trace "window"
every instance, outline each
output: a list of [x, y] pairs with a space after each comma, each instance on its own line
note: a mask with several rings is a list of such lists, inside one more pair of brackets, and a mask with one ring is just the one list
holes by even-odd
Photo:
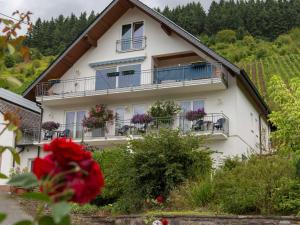
[[96, 81], [95, 85], [96, 85], [95, 89], [98, 90], [102, 90], [119, 88], [132, 87], [139, 86], [141, 83], [141, 64], [137, 64], [135, 65], [121, 66], [113, 68], [107, 69], [98, 70], [96, 74]]
[[[68, 137], [79, 138], [81, 137], [83, 129], [82, 124], [82, 122], [86, 114], [86, 111], [78, 111], [74, 112], [66, 112], [66, 123], [65, 130], [62, 131], [65, 132]], [[64, 129], [63, 127], [62, 129]]]
[[192, 101], [183, 101], [179, 103], [179, 104], [181, 108], [181, 116], [179, 119], [180, 128], [185, 132], [191, 130], [192, 126], [192, 122], [187, 120], [185, 117], [185, 115], [188, 111], [193, 110], [204, 109], [204, 101], [202, 100], [196, 100]]
[[140, 114], [145, 114], [147, 112], [147, 108], [146, 105], [134, 105], [133, 108], [133, 115]]
[[122, 26], [122, 31], [121, 50], [124, 51], [125, 51], [133, 49], [141, 49], [143, 48], [143, 44], [144, 26], [144, 22], [140, 21], [142, 22], [136, 22], [132, 24], [127, 24]]

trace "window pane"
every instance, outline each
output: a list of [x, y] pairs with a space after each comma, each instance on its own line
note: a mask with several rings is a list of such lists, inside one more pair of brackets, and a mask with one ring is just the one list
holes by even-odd
[[85, 111], [79, 111], [78, 113], [77, 111], [76, 127], [76, 138], [80, 138], [82, 134], [83, 129], [82, 124], [82, 122], [86, 113]]
[[139, 49], [143, 48], [143, 44], [144, 28], [144, 23], [142, 22], [138, 22], [133, 24], [133, 48], [135, 49]]
[[111, 68], [113, 69], [109, 69], [97, 70], [96, 75], [96, 77], [95, 90], [99, 90], [114, 89], [116, 88], [116, 76], [107, 76], [108, 73], [116, 72], [118, 70], [115, 68]]
[[121, 47], [123, 51], [127, 50], [131, 48], [131, 39], [132, 31], [131, 24], [126, 24], [128, 25], [123, 25], [122, 28], [122, 34]]
[[139, 63], [138, 65], [134, 65], [126, 66], [119, 67], [119, 71], [120, 73], [119, 78], [118, 87], [122, 88], [123, 87], [131, 87], [140, 86], [141, 82], [141, 66]]
[[133, 107], [133, 111], [134, 115], [139, 114], [143, 114], [147, 112], [147, 109], [145, 105], [136, 105]]
[[70, 137], [73, 137], [74, 131], [75, 116], [75, 112], [67, 112], [66, 115], [66, 125], [65, 130], [64, 129], [65, 128], [61, 128], [64, 130], [61, 131], [65, 131], [69, 130], [70, 133]]
[[202, 100], [195, 100], [197, 101], [193, 101], [193, 110], [204, 109], [204, 101]]

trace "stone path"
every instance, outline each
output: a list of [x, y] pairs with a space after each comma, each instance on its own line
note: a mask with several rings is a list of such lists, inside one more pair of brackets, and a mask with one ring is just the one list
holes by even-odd
[[9, 194], [2, 192], [0, 192], [0, 212], [6, 213], [7, 214], [7, 218], [5, 219], [3, 223], [0, 223], [2, 225], [12, 225], [18, 221], [22, 220], [31, 219], [31, 217], [24, 212], [19, 205], [17, 201], [11, 198], [10, 198]]

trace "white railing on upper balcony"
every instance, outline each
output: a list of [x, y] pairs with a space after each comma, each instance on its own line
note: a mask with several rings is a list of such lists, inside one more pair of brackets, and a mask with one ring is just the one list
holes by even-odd
[[146, 48], [146, 44], [147, 38], [144, 36], [140, 36], [142, 37], [137, 37], [130, 39], [125, 39], [117, 40], [116, 45], [116, 51], [119, 52], [123, 52], [134, 51], [141, 50]]
[[83, 95], [88, 94], [90, 95], [94, 92], [103, 91], [107, 93], [111, 90], [129, 88], [132, 92], [133, 88], [154, 86], [156, 89], [167, 83], [172, 83], [176, 84], [181, 83], [188, 86], [188, 81], [211, 80], [218, 78], [222, 80], [226, 85], [227, 81], [227, 73], [224, 72], [222, 64], [218, 63], [213, 64], [204, 62], [202, 63], [198, 63], [182, 66], [178, 66], [162, 68], [158, 68], [153, 70], [136, 71], [134, 70], [110, 73], [90, 77], [66, 80], [50, 80], [47, 82], [43, 82], [37, 85], [36, 90], [36, 97], [47, 96], [59, 96], [64, 97], [64, 95], [74, 95], [78, 94]]

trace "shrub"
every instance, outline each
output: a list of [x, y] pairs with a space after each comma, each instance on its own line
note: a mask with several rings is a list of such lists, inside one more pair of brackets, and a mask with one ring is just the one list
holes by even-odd
[[212, 162], [210, 156], [210, 152], [202, 147], [202, 140], [195, 136], [191, 135], [181, 136], [178, 131], [161, 129], [158, 133], [153, 133], [147, 134], [143, 139], [131, 141], [131, 144], [133, 153], [133, 165], [136, 172], [135, 179], [135, 183], [142, 193], [144, 193], [145, 197], [152, 199], [159, 195], [167, 197], [170, 191], [178, 185], [190, 178], [192, 178], [204, 176], [210, 172]]
[[94, 203], [102, 206], [107, 204], [111, 204], [117, 201], [123, 194], [127, 194], [124, 189], [127, 185], [126, 183], [130, 181], [133, 173], [131, 163], [131, 156], [129, 152], [122, 147], [114, 147], [116, 148], [106, 149], [102, 151], [98, 151], [94, 152], [93, 157], [101, 166], [101, 168], [105, 177], [105, 186], [102, 192], [101, 196], [98, 197]]
[[225, 212], [237, 214], [258, 213], [265, 214], [269, 214], [277, 212], [281, 210], [283, 206], [279, 206], [278, 195], [278, 191], [284, 186], [286, 179], [295, 179], [295, 168], [291, 160], [277, 156], [262, 157], [256, 156], [252, 156], [249, 160], [233, 165], [235, 166], [226, 167], [230, 169], [221, 169], [217, 171], [213, 181], [216, 199], [215, 200]]
[[74, 214], [93, 214], [97, 212], [99, 210], [97, 206], [89, 204], [81, 205], [83, 206], [74, 203], [74, 204], [71, 205], [71, 212]]
[[217, 42], [230, 43], [234, 43], [237, 39], [236, 32], [232, 30], [221, 30], [223, 31], [219, 31], [216, 35], [216, 40]]
[[180, 112], [181, 108], [173, 101], [157, 101], [150, 107], [149, 112], [149, 113], [152, 117], [157, 118], [169, 118], [173, 117], [178, 113]]
[[11, 68], [14, 67], [16, 62], [15, 63], [15, 58], [11, 55], [9, 54], [5, 56], [4, 59], [4, 63], [7, 68]]
[[41, 67], [41, 63], [37, 60], [34, 60], [32, 63], [33, 67], [36, 68], [40, 68]]

